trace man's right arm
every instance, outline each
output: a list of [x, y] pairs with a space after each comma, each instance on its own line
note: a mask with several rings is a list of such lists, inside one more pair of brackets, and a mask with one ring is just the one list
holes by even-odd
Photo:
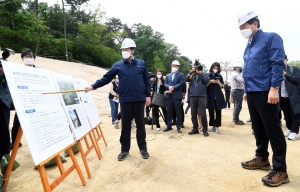
[[90, 85], [92, 86], [94, 90], [107, 84], [111, 82], [115, 77], [118, 73], [118, 71], [114, 64], [111, 68], [102, 78], [97, 80], [94, 84]]

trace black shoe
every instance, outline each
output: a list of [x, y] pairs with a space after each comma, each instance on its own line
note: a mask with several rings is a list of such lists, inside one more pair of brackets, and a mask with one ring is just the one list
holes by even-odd
[[185, 127], [183, 123], [181, 126], [181, 128], [184, 128]]
[[235, 121], [234, 124], [237, 125], [243, 125], [245, 124], [241, 121]]
[[118, 156], [118, 161], [122, 161], [128, 156], [129, 152], [121, 152]]
[[167, 128], [162, 131], [165, 132], [172, 130], [172, 128], [168, 128], [167, 126]]
[[141, 155], [143, 159], [148, 159], [149, 157], [149, 152], [148, 154], [147, 149], [142, 149], [144, 150], [140, 150]]
[[178, 134], [179, 133], [182, 133], [181, 129], [177, 129]]
[[206, 137], [209, 136], [208, 132], [207, 131], [203, 131], [203, 135]]
[[[11, 143], [10, 146], [10, 150], [14, 149], [13, 148], [14, 143]], [[19, 146], [20, 147], [22, 147], [22, 143], [20, 141]]]
[[188, 133], [189, 135], [198, 134], [199, 134], [199, 133], [198, 129], [193, 129], [189, 132]]

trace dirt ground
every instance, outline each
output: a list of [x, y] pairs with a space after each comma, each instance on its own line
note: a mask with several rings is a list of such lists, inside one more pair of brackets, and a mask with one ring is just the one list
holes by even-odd
[[[108, 86], [92, 92], [92, 93], [102, 124], [101, 126], [108, 144], [107, 148], [101, 140], [100, 145], [103, 156], [102, 160], [98, 160], [95, 151], [91, 152], [87, 159], [93, 178], [88, 179], [80, 154], [75, 155], [87, 182], [83, 187], [75, 170], [53, 191], [70, 191], [74, 192], [89, 191], [205, 191], [213, 192], [232, 191], [289, 192], [300, 190], [300, 168], [299, 164], [300, 158], [300, 140], [294, 141], [287, 140], [287, 160], [288, 172], [291, 182], [282, 186], [273, 188], [263, 185], [260, 179], [269, 172], [260, 170], [246, 170], [241, 167], [240, 163], [253, 157], [255, 153], [255, 140], [251, 132], [251, 123], [241, 126], [232, 125], [232, 110], [222, 110], [222, 121], [221, 134], [211, 133], [209, 137], [205, 137], [201, 134], [189, 136], [187, 133], [191, 130], [192, 124], [190, 118], [190, 111], [185, 120], [185, 127], [182, 134], [177, 134], [175, 130], [167, 133], [151, 130], [151, 126], [146, 125], [148, 151], [151, 157], [147, 160], [141, 159], [135, 137], [135, 130], [132, 131], [132, 147], [126, 160], [120, 162], [116, 160], [120, 150], [120, 145], [119, 141], [120, 129], [115, 129], [111, 123], [110, 110], [108, 99]], [[33, 170], [33, 162], [24, 135], [22, 141], [23, 145], [19, 150], [16, 159], [21, 165], [11, 176], [7, 191], [20, 191], [24, 192], [35, 191], [43, 191], [38, 171]], [[42, 58], [37, 57], [36, 63], [38, 67], [84, 79], [91, 83], [102, 76], [106, 70], [97, 67]], [[57, 167], [46, 169], [50, 182], [60, 175]], [[247, 104], [244, 103], [240, 117], [245, 123], [249, 118]], [[21, 63], [20, 53], [10, 57], [8, 61]], [[66, 169], [71, 163], [69, 156], [64, 164]], [[11, 113], [11, 124], [13, 119], [14, 113]], [[282, 130], [286, 130], [285, 123]]]

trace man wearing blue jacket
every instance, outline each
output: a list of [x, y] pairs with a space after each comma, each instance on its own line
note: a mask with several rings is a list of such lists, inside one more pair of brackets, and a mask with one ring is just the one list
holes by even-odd
[[96, 81], [92, 86], [86, 87], [86, 92], [96, 89], [105, 85], [111, 82], [117, 74], [119, 78], [119, 99], [121, 108], [122, 124], [122, 129], [120, 138], [121, 148], [121, 152], [118, 156], [118, 160], [121, 161], [125, 159], [129, 154], [131, 138], [131, 120], [134, 118], [136, 122], [137, 131], [136, 132], [136, 137], [138, 145], [142, 158], [147, 159], [150, 157], [147, 151], [146, 136], [144, 121], [144, 112], [145, 100], [148, 107], [151, 103], [150, 96], [150, 83], [148, 71], [147, 67], [144, 61], [137, 59], [133, 56], [136, 46], [135, 42], [131, 39], [125, 38], [123, 42], [121, 47], [123, 60], [117, 62], [113, 64], [109, 71], [100, 79]]
[[258, 18], [258, 14], [253, 11], [249, 11], [238, 14], [238, 22], [241, 33], [244, 38], [248, 39], [248, 43], [244, 53], [244, 73], [245, 89], [244, 100], [247, 100], [249, 110], [252, 122], [252, 128], [254, 132], [257, 147], [255, 157], [251, 160], [241, 163], [242, 167], [246, 169], [257, 169], [270, 170], [270, 164], [268, 158], [269, 154], [268, 149], [269, 140], [273, 153], [273, 159], [272, 157], [273, 168], [271, 172], [261, 179], [263, 183], [270, 186], [277, 186], [289, 182], [286, 163], [286, 142], [280, 125], [280, 121], [278, 116], [279, 106], [279, 87], [283, 79], [283, 70], [285, 66], [283, 60], [285, 56], [285, 53], [281, 37], [275, 33], [270, 33], [264, 32], [260, 29], [260, 22]]
[[167, 108], [167, 128], [163, 130], [165, 132], [171, 130], [172, 130], [173, 109], [174, 108], [176, 112], [176, 125], [178, 133], [182, 133], [181, 129], [182, 121], [182, 105], [181, 107], [182, 100], [185, 95], [186, 94], [183, 94], [182, 88], [186, 82], [185, 83], [185, 78], [183, 74], [179, 72], [178, 72], [180, 64], [177, 60], [174, 60], [171, 65], [171, 73], [167, 74], [164, 84], [164, 85], [167, 90], [165, 96]]
[[205, 137], [209, 136], [208, 131], [207, 133], [208, 128], [207, 121], [206, 113], [207, 97], [207, 88], [206, 86], [210, 80], [208, 73], [202, 72], [203, 68], [201, 65], [196, 67], [196, 73], [189, 73], [187, 76], [186, 81], [191, 83], [190, 84], [190, 94], [189, 92], [190, 97], [191, 113], [191, 117], [193, 125], [193, 129], [188, 133], [189, 135], [198, 134], [199, 134], [198, 126], [198, 121], [197, 117], [198, 113], [198, 109], [200, 109], [201, 120], [203, 128], [203, 134]]

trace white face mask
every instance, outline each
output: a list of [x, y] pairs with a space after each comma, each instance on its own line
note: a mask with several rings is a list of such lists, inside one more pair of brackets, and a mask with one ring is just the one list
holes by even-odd
[[122, 56], [124, 59], [128, 59], [131, 55], [132, 54], [126, 51], [122, 51]]
[[213, 69], [213, 72], [216, 73], [219, 71], [217, 69]]
[[25, 65], [32, 66], [34, 63], [34, 59], [32, 58], [24, 58], [24, 61]]
[[178, 71], [179, 70], [175, 67], [172, 67], [171, 69], [172, 73], [174, 73]]
[[246, 29], [242, 30], [241, 29], [241, 33], [244, 38], [249, 39], [252, 34], [252, 32], [251, 28]]
[[162, 76], [163, 75], [157, 75], [157, 77], [159, 80]]

